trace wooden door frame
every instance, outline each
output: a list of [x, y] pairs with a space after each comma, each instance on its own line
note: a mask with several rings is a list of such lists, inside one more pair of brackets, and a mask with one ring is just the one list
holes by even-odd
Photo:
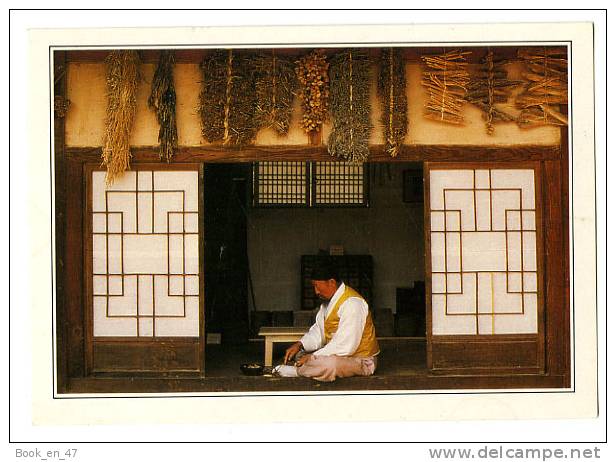
[[[195, 375], [203, 377], [205, 373], [205, 347], [206, 341], [204, 307], [204, 233], [203, 186], [203, 165], [192, 163], [175, 163], [168, 165], [157, 163], [138, 163], [132, 166], [132, 171], [196, 171], [198, 175], [198, 236], [199, 260], [199, 337], [159, 337], [155, 338], [135, 337], [115, 337], [95, 338], [93, 334], [93, 305], [92, 268], [93, 263], [92, 242], [92, 172], [105, 171], [98, 163], [84, 163], [82, 167], [85, 199], [83, 221], [83, 265], [85, 277], [83, 286], [84, 314], [84, 333], [85, 363], [84, 372], [86, 376], [94, 374], [126, 374], [130, 369], [119, 367], [115, 369], [112, 361], [106, 361], [106, 357], [112, 358], [121, 355], [129, 358], [131, 349], [136, 349], [137, 355], [147, 351], [147, 356], [152, 358], [150, 367], [158, 370], [136, 370], [135, 373], [144, 375], [153, 374]], [[162, 365], [167, 363], [166, 358], [176, 356], [177, 350], [197, 358], [195, 365], [187, 370], [170, 370]], [[102, 360], [94, 361], [95, 348]]]
[[[545, 295], [545, 372], [540, 375], [521, 376], [510, 381], [518, 386], [538, 386], [542, 383], [549, 387], [569, 387], [571, 383], [570, 370], [569, 272], [568, 225], [568, 160], [567, 129], [563, 128], [561, 146], [526, 146], [502, 147], [433, 145], [427, 146], [404, 146], [399, 156], [393, 160], [385, 154], [382, 146], [371, 146], [371, 162], [511, 162], [540, 161], [543, 169], [544, 229], [549, 230], [550, 239], [545, 239], [545, 254], [550, 256], [546, 261], [544, 278], [547, 288]], [[58, 382], [58, 393], [107, 389], [111, 391], [122, 389], [121, 382], [93, 385], [98, 379], [89, 377], [85, 369], [85, 334], [83, 286], [83, 252], [85, 200], [84, 164], [99, 164], [101, 147], [67, 148], [60, 144], [60, 149], [56, 148], [56, 195], [63, 200], [56, 201], [57, 309], [56, 323], [58, 335], [56, 339]], [[207, 146], [190, 148], [180, 148], [174, 163], [199, 164], [213, 162], [252, 162], [258, 160], [309, 160], [332, 161], [325, 146], [254, 146], [241, 149]], [[135, 147], [133, 151], [132, 165], [136, 168], [143, 163], [159, 162], [157, 147]], [[504, 387], [502, 378], [478, 377], [477, 384], [483, 387]], [[170, 390], [167, 378], [150, 379], [147, 386]], [[461, 379], [444, 377], [434, 384], [434, 388], [444, 388], [450, 379], [453, 387]], [[198, 389], [205, 382], [186, 382], [187, 389]], [[130, 390], [136, 382], [131, 378], [125, 385]], [[176, 383], [171, 389], [182, 389], [182, 385]], [[421, 381], [423, 387], [432, 387], [427, 382]], [[160, 164], [163, 169], [170, 164]]]
[[[426, 312], [427, 367], [436, 373], [487, 374], [505, 373], [510, 374], [534, 374], [543, 373], [545, 369], [545, 295], [546, 283], [544, 275], [545, 259], [544, 246], [545, 230], [543, 224], [543, 210], [545, 198], [543, 192], [543, 167], [539, 161], [509, 161], [505, 162], [424, 162], [424, 220], [425, 244]], [[453, 170], [455, 169], [466, 170], [533, 169], [534, 187], [537, 278], [537, 334], [502, 334], [484, 335], [480, 334], [432, 335], [432, 291], [431, 242], [430, 173], [434, 170]], [[513, 349], [524, 352], [535, 357], [535, 362], [530, 362], [524, 366], [516, 365], [500, 365], [497, 357], [494, 365], [482, 366], [473, 363], [472, 355], [487, 357], [499, 348], [502, 350], [500, 357], [504, 363], [506, 356], [510, 356]], [[466, 363], [460, 353], [460, 361], [451, 361], [448, 366], [444, 365], [447, 360], [439, 351], [439, 357], [435, 360], [434, 345], [455, 352], [456, 346], [465, 345]], [[509, 361], [515, 362], [516, 357], [510, 357]]]

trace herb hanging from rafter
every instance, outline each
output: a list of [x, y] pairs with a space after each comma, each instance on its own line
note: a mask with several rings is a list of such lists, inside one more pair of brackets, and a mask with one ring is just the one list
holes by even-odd
[[159, 133], [158, 137], [159, 145], [159, 155], [160, 159], [169, 162], [172, 158], [178, 145], [176, 115], [176, 95], [173, 76], [174, 64], [174, 52], [171, 50], [162, 50], [160, 56], [159, 61], [153, 78], [151, 94], [148, 100], [149, 107], [155, 110], [159, 126]]
[[202, 134], [208, 142], [222, 141], [223, 145], [239, 145], [248, 144], [254, 141], [258, 128], [255, 116], [255, 104], [254, 59], [248, 53], [231, 50], [215, 52], [204, 60], [201, 66], [203, 74], [202, 90], [200, 94], [199, 112], [202, 126]]
[[519, 94], [516, 100], [516, 105], [522, 109], [517, 122], [522, 128], [540, 125], [568, 125], [568, 116], [560, 112], [559, 106], [568, 104], [567, 73], [568, 64], [566, 52], [558, 49], [550, 49], [546, 47], [542, 49], [518, 49], [518, 56], [524, 60], [528, 72], [524, 74], [525, 79], [529, 82], [525, 87], [523, 92]]
[[301, 126], [306, 133], [317, 132], [321, 130], [322, 125], [328, 116], [329, 98], [330, 91], [329, 86], [329, 63], [325, 54], [316, 50], [296, 61], [296, 72], [298, 80], [301, 86], [299, 93], [301, 99], [302, 113]]
[[130, 167], [130, 135], [136, 111], [136, 95], [140, 76], [139, 69], [140, 59], [137, 51], [129, 50], [117, 50], [110, 52], [105, 61], [106, 65], [106, 82], [107, 104], [102, 155], [102, 164], [107, 167], [106, 181], [109, 186], [115, 179]]
[[370, 154], [368, 144], [372, 127], [370, 119], [370, 62], [366, 53], [360, 50], [348, 50], [337, 55], [333, 58], [330, 68], [331, 96], [331, 111], [333, 128], [328, 140], [328, 152], [334, 157], [351, 162], [365, 162]]
[[259, 128], [272, 128], [280, 135], [286, 135], [289, 129], [292, 112], [292, 106], [294, 93], [297, 83], [293, 65], [289, 60], [279, 56], [273, 49], [270, 55], [260, 55], [255, 58], [256, 84], [256, 118]]
[[438, 55], [421, 56], [428, 70], [423, 73], [422, 85], [427, 88], [429, 97], [425, 107], [425, 117], [443, 122], [455, 124], [462, 124], [464, 120], [462, 113], [467, 88], [470, 78], [467, 68], [468, 64], [464, 57], [472, 52], [455, 50]]
[[397, 156], [408, 130], [406, 82], [404, 61], [400, 49], [388, 48], [381, 51], [378, 87], [383, 106], [381, 121], [383, 126], [385, 146], [385, 150], [392, 158]]
[[506, 60], [495, 60], [493, 52], [490, 49], [482, 60], [478, 71], [471, 77], [466, 98], [470, 103], [478, 107], [483, 113], [487, 133], [491, 135], [494, 131], [494, 122], [502, 122], [515, 121], [516, 117], [507, 113], [495, 105], [500, 104], [507, 103], [514, 87], [522, 82], [507, 79], [507, 72], [504, 68]]

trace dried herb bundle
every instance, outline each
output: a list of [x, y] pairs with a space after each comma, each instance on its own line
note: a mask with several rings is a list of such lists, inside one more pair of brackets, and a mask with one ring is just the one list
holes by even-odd
[[301, 125], [305, 132], [307, 133], [320, 131], [323, 123], [327, 119], [329, 102], [329, 63], [326, 56], [321, 52], [317, 50], [303, 57], [296, 62], [296, 72], [298, 80], [301, 85], [300, 94], [302, 106], [302, 116]]
[[463, 123], [462, 109], [470, 77], [467, 68], [468, 64], [465, 60], [465, 56], [471, 53], [454, 50], [440, 55], [422, 56], [422, 59], [429, 70], [423, 73], [422, 85], [428, 89], [429, 99], [425, 106], [425, 117], [443, 122], [458, 124]]
[[518, 50], [518, 56], [524, 60], [528, 71], [524, 76], [528, 83], [521, 94], [516, 98], [516, 105], [522, 109], [518, 119], [518, 124], [522, 127], [528, 127], [547, 124], [554, 125], [567, 125], [568, 119], [566, 115], [561, 113], [558, 105], [568, 104], [567, 77], [567, 57], [566, 53], [556, 49], [549, 49], [544, 46], [543, 50], [523, 49]]
[[137, 51], [129, 50], [117, 50], [111, 52], [106, 59], [106, 72], [107, 104], [104, 137], [102, 155], [102, 164], [107, 167], [106, 181], [108, 185], [113, 183], [116, 177], [120, 175], [126, 170], [130, 168], [130, 149], [129, 140], [136, 110], [136, 94], [140, 76], [139, 69], [140, 59]]
[[255, 57], [256, 85], [256, 118], [259, 128], [272, 128], [280, 135], [286, 135], [289, 129], [292, 112], [293, 97], [297, 82], [293, 65], [289, 60], [279, 56], [278, 57], [273, 49], [270, 56], [263, 55]]
[[497, 104], [506, 103], [511, 95], [513, 88], [522, 82], [507, 79], [507, 72], [504, 68], [505, 60], [494, 60], [494, 56], [492, 51], [488, 51], [486, 55], [482, 60], [481, 65], [478, 72], [472, 76], [468, 87], [468, 91], [465, 97], [467, 101], [477, 106], [482, 110], [487, 132], [490, 136], [494, 131], [494, 127], [493, 123], [498, 122], [515, 121], [516, 117], [505, 112], [500, 108], [496, 107]]
[[159, 143], [159, 153], [160, 159], [168, 162], [171, 160], [178, 145], [176, 115], [176, 95], [173, 78], [174, 60], [174, 52], [171, 50], [162, 50], [157, 68], [154, 75], [151, 94], [148, 100], [149, 107], [155, 110], [158, 122], [160, 127], [158, 139]]
[[334, 157], [352, 162], [361, 162], [366, 161], [369, 155], [368, 143], [372, 126], [370, 120], [370, 64], [367, 54], [361, 50], [349, 50], [334, 56], [330, 68], [331, 96], [331, 112], [333, 124], [333, 128], [328, 140], [328, 152]]
[[205, 59], [201, 65], [204, 78], [200, 95], [199, 111], [202, 125], [202, 134], [208, 142], [212, 142], [222, 140], [223, 145], [235, 144], [240, 145], [251, 143], [255, 138], [258, 127], [255, 117], [255, 108], [256, 104], [254, 78], [254, 64], [252, 56], [245, 52], [239, 52], [232, 50], [223, 50], [214, 53]]
[[379, 75], [379, 94], [382, 99], [383, 108], [381, 120], [384, 129], [385, 147], [386, 152], [392, 157], [396, 157], [407, 133], [408, 126], [406, 86], [406, 80], [404, 63], [400, 49], [388, 48], [390, 49], [383, 49], [381, 53]]

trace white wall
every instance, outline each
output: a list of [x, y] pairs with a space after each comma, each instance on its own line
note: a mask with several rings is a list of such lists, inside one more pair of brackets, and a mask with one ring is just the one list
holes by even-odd
[[[462, 127], [438, 122], [423, 117], [423, 108], [426, 98], [424, 88], [420, 85], [422, 68], [419, 64], [408, 64], [406, 68], [409, 117], [409, 131], [406, 144], [517, 145], [531, 144], [546, 145], [559, 145], [560, 131], [558, 127], [546, 126], [529, 129], [521, 129], [514, 123], [498, 124], [493, 136], [486, 134], [481, 113], [477, 108], [467, 104], [464, 112], [466, 123]], [[105, 87], [105, 67], [103, 63], [69, 63], [68, 69], [67, 97], [72, 102], [66, 118], [66, 145], [70, 147], [101, 146], [103, 136], [106, 104]], [[200, 87], [203, 77], [197, 64], [177, 64], [175, 70], [175, 82], [177, 97], [178, 140], [181, 146], [199, 146], [208, 144], [201, 136], [200, 122], [197, 110]], [[157, 146], [158, 126], [153, 112], [147, 106], [154, 69], [154, 64], [143, 64], [141, 68], [142, 82], [138, 90], [138, 107], [131, 139], [132, 146]], [[293, 118], [288, 136], [279, 137], [271, 130], [262, 130], [257, 136], [256, 145], [304, 145], [308, 143], [308, 138], [298, 125], [300, 117], [299, 102], [296, 97]], [[376, 79], [374, 78], [371, 92], [373, 131], [370, 143], [379, 144], [383, 143], [379, 120], [380, 106], [376, 93]], [[519, 63], [509, 66], [510, 78], [519, 78], [521, 69]], [[323, 135], [324, 143], [330, 130], [330, 125], [325, 125]], [[376, 76], [376, 65], [373, 69], [373, 76]]]
[[[265, 311], [298, 310], [300, 301], [300, 256], [304, 254], [316, 254], [319, 249], [328, 249], [330, 244], [343, 244], [346, 254], [372, 254], [374, 263], [373, 309], [395, 309], [395, 287], [410, 287], [415, 280], [424, 280], [424, 233], [423, 229], [424, 213], [423, 204], [402, 203], [402, 171], [411, 165], [399, 164], [390, 166], [391, 180], [384, 164], [372, 164], [371, 168], [376, 168], [376, 177], [370, 187], [370, 208], [346, 208], [312, 209], [287, 208], [267, 209], [250, 208], [248, 215], [248, 251], [254, 286], [257, 309]], [[420, 164], [414, 164], [413, 168], [419, 168]]]

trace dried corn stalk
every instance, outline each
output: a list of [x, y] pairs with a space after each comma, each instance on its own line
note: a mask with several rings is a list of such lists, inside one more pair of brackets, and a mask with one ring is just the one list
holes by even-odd
[[136, 94], [140, 76], [139, 69], [140, 59], [137, 51], [129, 50], [117, 50], [111, 52], [106, 59], [106, 72], [107, 104], [102, 155], [102, 164], [107, 167], [106, 182], [109, 186], [115, 179], [130, 167], [130, 135], [136, 111]]
[[300, 95], [302, 107], [302, 113], [301, 125], [306, 133], [317, 132], [321, 129], [323, 122], [327, 120], [328, 112], [330, 90], [329, 85], [329, 63], [326, 56], [321, 51], [316, 50], [296, 61], [296, 73], [298, 80], [301, 85], [300, 91]]
[[462, 125], [463, 121], [462, 109], [470, 78], [467, 68], [468, 64], [465, 60], [465, 56], [471, 53], [455, 50], [438, 55], [421, 56], [428, 70], [423, 73], [422, 85], [427, 88], [429, 97], [425, 107], [425, 117], [443, 122]]
[[382, 100], [383, 108], [381, 120], [383, 127], [385, 142], [385, 151], [392, 157], [396, 157], [407, 133], [408, 126], [405, 67], [400, 49], [389, 48], [382, 50], [380, 62], [379, 81], [378, 87], [380, 96]]
[[253, 59], [248, 53], [231, 50], [216, 51], [204, 60], [201, 66], [204, 78], [200, 95], [199, 110], [202, 126], [202, 134], [208, 142], [222, 141], [223, 145], [241, 145], [251, 143], [255, 138], [258, 127], [255, 117], [255, 100], [254, 67]]
[[494, 123], [499, 122], [516, 121], [516, 117], [507, 113], [496, 106], [498, 104], [507, 103], [514, 87], [522, 82], [507, 79], [507, 72], [504, 68], [505, 60], [494, 60], [493, 51], [488, 51], [486, 55], [482, 60], [481, 65], [477, 73], [472, 76], [469, 84], [467, 93], [465, 97], [467, 101], [481, 109], [483, 113], [487, 133], [491, 135], [494, 131]]
[[280, 136], [288, 133], [292, 112], [293, 97], [297, 82], [293, 65], [289, 60], [279, 56], [278, 57], [273, 49], [270, 56], [261, 55], [255, 58], [256, 74], [256, 118], [259, 128], [273, 128]]
[[334, 157], [351, 162], [361, 162], [366, 161], [369, 155], [368, 143], [372, 126], [370, 120], [370, 63], [367, 54], [360, 50], [349, 50], [334, 56], [330, 68], [331, 96], [331, 111], [333, 128], [328, 140], [328, 152]]
[[153, 78], [151, 94], [148, 100], [149, 107], [155, 110], [159, 126], [159, 133], [158, 137], [159, 145], [159, 158], [168, 162], [171, 160], [178, 145], [176, 115], [176, 95], [173, 78], [174, 60], [174, 52], [170, 50], [162, 50], [157, 68]]
[[528, 71], [524, 76], [528, 83], [516, 100], [516, 105], [522, 109], [518, 119], [518, 123], [522, 128], [540, 125], [567, 125], [568, 119], [566, 115], [561, 113], [558, 105], [566, 105], [568, 101], [567, 76], [568, 62], [566, 53], [556, 49], [550, 49], [545, 46], [542, 50], [530, 49], [518, 49], [518, 56], [524, 60]]

